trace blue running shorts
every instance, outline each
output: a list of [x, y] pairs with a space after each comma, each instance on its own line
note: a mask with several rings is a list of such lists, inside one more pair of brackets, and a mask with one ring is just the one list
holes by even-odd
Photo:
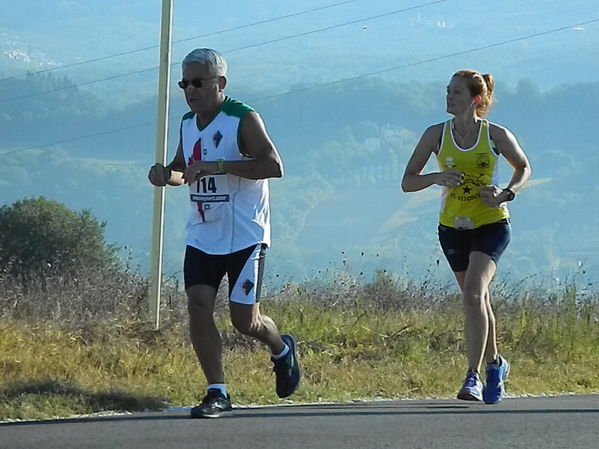
[[504, 219], [497, 222], [481, 226], [474, 229], [460, 230], [439, 224], [438, 233], [440, 244], [452, 270], [456, 272], [466, 271], [468, 267], [470, 253], [476, 251], [489, 255], [496, 264], [509, 243], [511, 239], [511, 227], [508, 219]]

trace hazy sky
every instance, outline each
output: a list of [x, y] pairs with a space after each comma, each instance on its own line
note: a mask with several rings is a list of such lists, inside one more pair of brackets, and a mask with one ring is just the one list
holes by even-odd
[[[510, 83], [528, 77], [543, 86], [553, 86], [564, 82], [591, 81], [598, 78], [599, 58], [587, 58], [599, 50], [599, 3], [595, 0], [527, 0], [480, 1], [462, 0], [307, 0], [303, 2], [230, 0], [212, 3], [194, 0], [174, 0], [173, 25], [173, 61], [177, 62], [193, 47], [208, 46], [222, 50], [230, 61], [232, 79], [259, 89], [284, 89], [295, 84], [323, 83], [360, 75], [379, 74], [395, 79], [440, 80], [456, 68], [475, 67]], [[6, 77], [34, 70], [85, 63], [56, 72], [79, 76], [85, 82], [157, 66], [157, 49], [160, 27], [161, 1], [134, 0], [124, 3], [119, 0], [25, 0], [17, 2], [4, 0], [0, 22], [0, 69]], [[121, 53], [125, 55], [93, 62], [84, 62]], [[157, 72], [149, 71], [149, 87]], [[116, 79], [127, 83], [137, 79], [124, 77]], [[99, 89], [111, 81], [92, 84]]]
[[[472, 68], [495, 75], [497, 84], [509, 87], [528, 79], [526, 86], [548, 90], [564, 84], [599, 81], [599, 0], [507, 0], [486, 2], [466, 0], [342, 0], [268, 1], [226, 0], [218, 2], [174, 0], [172, 61], [173, 96], [178, 102], [173, 121], [184, 106], [174, 81], [180, 77], [180, 60], [193, 48], [207, 46], [221, 50], [229, 61], [229, 93], [244, 92], [243, 100], [266, 110], [273, 104], [263, 100], [277, 94], [282, 106], [292, 102], [294, 92], [320, 86], [343, 86], [344, 80], [383, 78], [395, 81], [439, 82], [439, 104], [443, 103], [443, 84], [457, 69]], [[126, 125], [153, 138], [154, 127], [134, 128], [141, 122], [151, 123], [155, 116], [152, 102], [156, 94], [161, 7], [160, 0], [62, 0], [0, 0], [0, 89], [3, 78], [22, 78], [27, 72], [66, 75], [80, 86], [79, 92], [93, 92], [93, 99], [104, 103], [101, 110], [121, 110], [126, 105], [144, 104], [143, 119], [133, 115], [117, 125], [106, 120], [89, 132], [104, 139], [77, 140], [79, 129], [68, 128], [57, 130], [58, 137], [35, 136], [33, 145], [52, 150], [66, 167], [84, 168], [83, 163], [56, 146], [43, 146], [52, 142], [73, 140], [83, 153], [88, 148], [126, 146], [131, 135], [110, 132]], [[131, 216], [116, 211], [108, 199], [111, 193], [74, 184], [56, 187], [56, 200], [70, 198], [66, 205], [80, 207], [71, 193], [86, 194], [105, 205], [100, 218], [108, 220], [108, 235], [120, 237]], [[406, 217], [391, 215], [416, 202], [412, 197], [400, 195], [398, 184], [389, 185], [394, 204], [373, 205], [374, 211], [389, 213], [397, 222]], [[150, 147], [145, 161], [135, 160], [135, 187], [150, 209], [151, 190], [144, 177], [154, 151]], [[596, 214], [578, 222], [590, 225], [598, 220], [594, 207], [599, 190], [594, 186], [577, 195], [583, 196], [578, 211]], [[0, 195], [10, 189], [11, 198], [39, 194], [36, 181], [25, 187], [0, 178]], [[495, 108], [513, 131], [527, 127], [526, 120], [504, 115], [518, 106], [504, 104]], [[550, 148], [562, 161], [571, 159], [579, 177], [585, 168], [567, 148]], [[389, 123], [415, 140], [428, 123], [414, 125], [412, 130], [402, 130], [397, 116], [390, 115]], [[555, 230], [569, 218], [560, 216], [545, 223], [546, 234], [556, 233], [555, 242], [568, 246]], [[425, 219], [434, 228], [437, 192], [426, 192], [429, 210]], [[274, 192], [294, 192], [294, 173], [291, 169]], [[564, 253], [562, 247], [551, 248], [546, 259], [559, 266]], [[544, 180], [545, 198], [569, 194]], [[90, 159], [87, 164], [110, 178], [109, 166]], [[517, 232], [515, 238], [544, 241], [532, 226], [529, 235]], [[546, 181], [556, 175], [551, 166], [534, 173]], [[270, 128], [275, 136], [286, 136], [288, 123]], [[327, 201], [338, 206], [346, 199], [331, 191]], [[597, 244], [585, 241], [578, 246], [593, 251], [597, 262]], [[592, 129], [593, 112], [582, 118], [585, 129]], [[364, 107], [364, 120], [368, 120], [377, 105]], [[536, 250], [520, 246], [523, 260]], [[534, 135], [528, 137], [529, 149], [539, 147]], [[410, 155], [397, 151], [400, 166]], [[4, 110], [10, 112], [11, 103], [0, 97]], [[282, 149], [287, 161], [293, 157], [288, 146]], [[133, 229], [147, 243], [146, 230]], [[179, 266], [180, 245], [177, 239], [177, 255], [173, 266]], [[385, 141], [384, 133], [365, 137]], [[426, 234], [431, 247], [434, 243], [434, 234]], [[513, 248], [511, 261], [516, 261], [517, 244]], [[329, 147], [348, 143], [326, 142]], [[397, 251], [405, 251], [400, 238]], [[559, 123], [547, 123], [547, 127], [559, 127]], [[39, 174], [53, 180], [52, 173]], [[84, 157], [96, 156], [89, 150]], [[423, 211], [420, 202], [414, 210]], [[34, 130], [22, 130], [29, 136]]]

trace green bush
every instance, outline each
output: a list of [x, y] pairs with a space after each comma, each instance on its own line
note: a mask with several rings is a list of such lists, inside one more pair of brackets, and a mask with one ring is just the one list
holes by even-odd
[[105, 244], [104, 237], [105, 223], [99, 221], [87, 210], [77, 213], [54, 201], [41, 197], [25, 199], [0, 208], [0, 268], [5, 274], [23, 279], [27, 279], [44, 274], [50, 274], [71, 277], [92, 267], [95, 271], [101, 271], [118, 265], [117, 246]]

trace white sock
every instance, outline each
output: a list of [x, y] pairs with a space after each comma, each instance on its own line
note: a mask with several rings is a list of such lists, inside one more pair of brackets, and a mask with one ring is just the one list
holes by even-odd
[[276, 355], [273, 354], [272, 357], [273, 360], [278, 360], [286, 356], [288, 353], [290, 349], [285, 343], [285, 346], [281, 353], [280, 353]]
[[227, 397], [227, 393], [226, 384], [209, 384], [208, 387], [208, 389], [215, 389], [220, 391], [224, 397]]
[[492, 362], [488, 363], [487, 364], [487, 365], [492, 366], [500, 366], [501, 362], [501, 360], [499, 354], [497, 354]]

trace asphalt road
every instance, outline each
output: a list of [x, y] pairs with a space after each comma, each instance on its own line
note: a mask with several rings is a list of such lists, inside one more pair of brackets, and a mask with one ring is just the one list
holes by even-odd
[[191, 420], [186, 410], [177, 411], [16, 423], [0, 423], [0, 448], [5, 449], [107, 449], [194, 448], [228, 449], [361, 448], [451, 449], [486, 448], [599, 449], [599, 395], [531, 398], [509, 398], [495, 406], [451, 400], [410, 400], [249, 408], [236, 408], [232, 417], [207, 420]]

